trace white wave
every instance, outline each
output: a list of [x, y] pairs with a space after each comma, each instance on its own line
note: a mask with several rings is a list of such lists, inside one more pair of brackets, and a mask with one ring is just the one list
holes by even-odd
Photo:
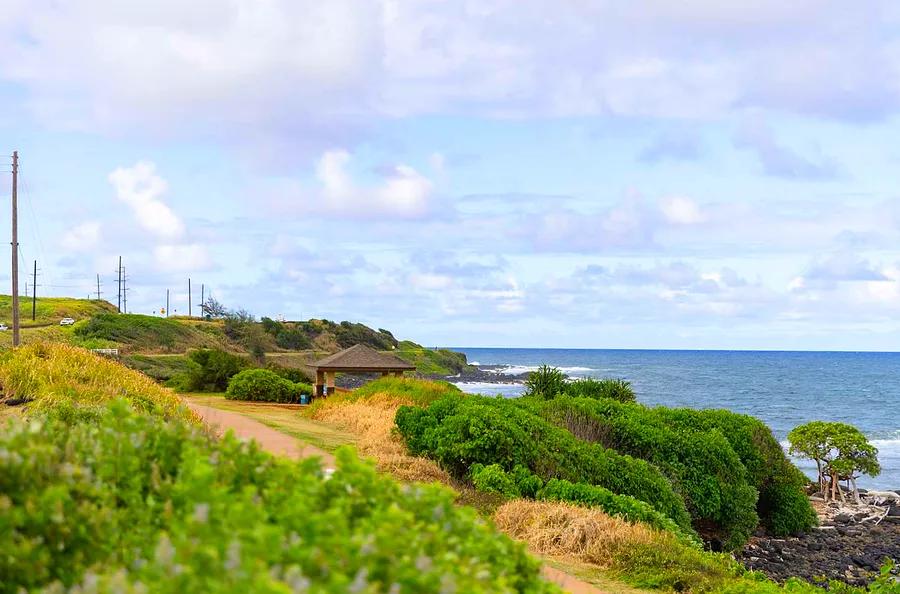
[[[540, 366], [509, 365], [492, 371], [504, 375], [519, 375], [534, 372], [538, 370]], [[573, 366], [571, 367], [558, 367], [559, 370], [568, 375], [571, 374], [583, 374], [588, 372], [595, 371], [593, 368]]]
[[494, 396], [498, 395], [507, 396], [520, 396], [524, 389], [524, 384], [517, 382], [506, 382], [502, 383], [482, 382], [454, 382], [454, 384], [464, 392], [470, 394], [476, 394]]

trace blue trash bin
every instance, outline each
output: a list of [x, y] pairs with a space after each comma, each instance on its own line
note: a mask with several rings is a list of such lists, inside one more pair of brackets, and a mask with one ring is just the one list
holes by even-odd
[[305, 405], [309, 404], [310, 402], [310, 396], [307, 394], [301, 394], [300, 397], [300, 404]]

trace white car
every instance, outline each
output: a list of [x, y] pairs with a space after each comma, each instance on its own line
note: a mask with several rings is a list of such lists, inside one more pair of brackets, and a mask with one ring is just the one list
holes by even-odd
[[60, 325], [63, 326], [69, 326], [74, 325], [75, 321], [72, 317], [66, 317], [60, 320]]
[[8, 331], [9, 329], [7, 325], [5, 324], [0, 323], [0, 331]]

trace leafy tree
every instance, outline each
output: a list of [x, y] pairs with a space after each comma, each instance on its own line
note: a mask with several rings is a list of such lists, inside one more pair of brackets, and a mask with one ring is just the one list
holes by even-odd
[[543, 364], [538, 370], [530, 373], [525, 382], [525, 395], [546, 399], [551, 399], [565, 392], [566, 386], [566, 377], [564, 373], [555, 367], [551, 367]]
[[189, 361], [187, 371], [176, 382], [178, 388], [190, 392], [218, 392], [225, 391], [229, 384], [230, 378], [249, 366], [249, 362], [240, 356], [217, 349], [199, 349], [189, 353], [188, 357]]
[[852, 486], [855, 501], [859, 504], [859, 494], [856, 481], [859, 475], [877, 476], [881, 469], [877, 459], [878, 450], [873, 446], [859, 429], [847, 423], [815, 421], [797, 427], [788, 434], [790, 445], [790, 452], [794, 455], [814, 460], [817, 465], [819, 486], [826, 498], [836, 499], [839, 494], [843, 500], [843, 493], [838, 486], [841, 480], [847, 480]]

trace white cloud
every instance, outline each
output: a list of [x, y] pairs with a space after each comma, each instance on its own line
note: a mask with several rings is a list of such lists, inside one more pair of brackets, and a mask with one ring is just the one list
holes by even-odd
[[319, 187], [310, 198], [309, 192], [296, 188], [291, 192], [302, 194], [296, 200], [303, 210], [319, 214], [364, 219], [390, 218], [411, 219], [420, 218], [428, 214], [432, 206], [434, 186], [432, 181], [410, 166], [403, 164], [397, 165], [374, 185], [362, 185], [355, 182], [349, 170], [353, 158], [345, 149], [327, 150], [316, 163], [315, 174]]
[[109, 181], [114, 186], [118, 199], [130, 206], [138, 224], [153, 234], [163, 238], [173, 238], [184, 234], [184, 224], [161, 198], [168, 188], [166, 181], [156, 173], [156, 167], [152, 162], [141, 161], [131, 167], [121, 167], [109, 174]]
[[75, 226], [65, 232], [60, 241], [62, 247], [68, 251], [73, 252], [85, 252], [94, 250], [98, 245], [100, 240], [102, 224], [97, 221], [86, 221]]
[[884, 117], [899, 110], [896, 12], [886, 0], [858, 9], [841, 2], [794, 2], [789, 10], [772, 0], [757, 4], [752, 11], [721, 8], [713, 2], [639, 2], [624, 9], [616, 3], [569, 2], [551, 7], [545, 0], [498, 0], [479, 2], [269, 0], [124, 2], [112, 6], [105, 0], [79, 0], [61, 3], [12, 3], [0, 18], [0, 69], [3, 79], [22, 86], [29, 110], [48, 125], [121, 133], [125, 124], [154, 134], [202, 132], [227, 139], [268, 136], [322, 148], [361, 129], [375, 119], [444, 113], [484, 116], [564, 116], [597, 115], [714, 118], [752, 107], [857, 120]]
[[660, 209], [667, 220], [671, 223], [675, 224], [688, 225], [703, 222], [706, 218], [697, 203], [693, 200], [689, 198], [680, 196], [664, 197], [660, 202]]
[[205, 245], [197, 244], [163, 244], [156, 247], [153, 252], [155, 264], [159, 270], [170, 272], [187, 272], [209, 270], [212, 266], [212, 261]]

